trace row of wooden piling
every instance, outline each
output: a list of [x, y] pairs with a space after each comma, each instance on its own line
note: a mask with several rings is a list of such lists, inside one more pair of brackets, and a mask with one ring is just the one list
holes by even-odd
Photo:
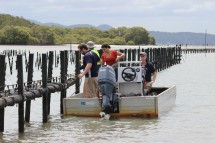
[[[20, 51], [16, 50], [5, 50], [1, 53], [7, 56], [8, 61], [6, 65], [6, 69], [4, 70], [7, 70], [7, 66], [9, 68], [11, 76], [13, 72], [13, 70], [14, 60], [16, 55], [20, 54], [24, 55], [25, 61], [25, 71], [28, 72], [28, 68], [29, 64], [28, 58], [27, 56], [31, 54], [30, 51], [22, 50], [23, 51], [19, 50]], [[42, 68], [42, 57], [41, 53], [38, 53], [37, 51], [36, 57], [35, 64], [34, 62], [35, 68], [36, 66], [38, 70]], [[55, 67], [59, 67], [58, 66], [60, 62], [60, 53], [59, 55], [55, 49], [54, 55], [53, 58], [54, 56], [53, 62]], [[70, 60], [72, 64], [74, 61], [74, 52], [73, 54], [71, 50], [69, 54], [70, 56]], [[47, 55], [48, 56], [49, 56], [48, 52]], [[30, 53], [28, 54], [27, 54], [28, 52]]]
[[[27, 82], [27, 90], [24, 86], [23, 77], [23, 63], [22, 61], [23, 55], [17, 55], [17, 60], [16, 64], [18, 81], [17, 79], [17, 89], [14, 89], [14, 93], [7, 93], [5, 90], [5, 70], [6, 66], [5, 61], [5, 55], [1, 54], [0, 57], [0, 67], [4, 67], [0, 69], [0, 132], [4, 132], [4, 108], [7, 106], [12, 106], [18, 103], [18, 124], [19, 132], [24, 132], [24, 122], [30, 122], [30, 116], [31, 100], [37, 98], [42, 97], [42, 102], [43, 102], [42, 106], [43, 112], [42, 111], [43, 117], [43, 123], [47, 123], [48, 119], [48, 115], [50, 114], [50, 103], [51, 93], [57, 92], [61, 91], [61, 95], [60, 110], [63, 115], [63, 100], [66, 96], [66, 89], [74, 84], [79, 81], [75, 75], [70, 75], [70, 79], [67, 79], [68, 75], [67, 72], [68, 62], [67, 51], [60, 51], [61, 68], [60, 72], [61, 71], [60, 75], [61, 82], [57, 83], [52, 81], [53, 53], [51, 50], [49, 53], [49, 57], [48, 70], [47, 67], [47, 54], [42, 54], [42, 85], [36, 88], [32, 88], [33, 80], [32, 82], [33, 76], [33, 54], [29, 54], [29, 62]], [[25, 119], [24, 116], [24, 103], [26, 101]], [[75, 53], [79, 55], [79, 52]]]
[[[30, 122], [30, 118], [31, 100], [37, 98], [42, 97], [43, 123], [46, 123], [48, 120], [48, 116], [50, 113], [50, 105], [51, 93], [58, 92], [60, 91], [60, 113], [63, 114], [63, 100], [66, 96], [66, 89], [71, 86], [75, 84], [75, 93], [80, 93], [80, 80], [74, 76], [80, 74], [80, 65], [79, 61], [81, 57], [79, 51], [75, 51], [75, 74], [68, 79], [67, 78], [68, 72], [67, 74], [68, 62], [68, 51], [60, 51], [60, 82], [53, 82], [52, 78], [52, 74], [54, 59], [54, 52], [50, 50], [49, 54], [42, 54], [41, 60], [42, 74], [42, 78], [40, 86], [36, 86], [36, 88], [32, 88], [35, 83], [33, 80], [34, 54], [29, 54], [28, 66], [27, 83], [27, 89], [23, 81], [23, 65], [22, 61], [23, 55], [19, 54], [17, 56], [17, 60], [16, 64], [18, 81], [17, 79], [17, 89], [11, 96], [10, 93], [6, 94], [5, 89], [6, 85], [5, 84], [5, 70], [6, 66], [5, 61], [6, 55], [1, 53], [0, 58], [0, 67], [4, 67], [0, 69], [0, 132], [4, 132], [4, 108], [7, 106], [13, 106], [14, 104], [18, 104], [18, 112], [19, 128], [19, 132], [24, 132], [24, 122]], [[146, 52], [148, 56], [148, 60], [153, 63], [158, 71], [163, 70], [173, 65], [180, 63], [181, 57], [181, 49], [180, 45], [175, 47], [162, 48], [156, 48], [140, 49], [142, 48], [134, 49], [122, 49], [118, 50], [126, 55], [125, 61], [139, 61], [140, 58], [139, 55], [140, 52]], [[24, 116], [24, 102], [26, 102], [25, 119]], [[48, 63], [48, 68], [46, 67]]]
[[181, 46], [176, 46], [174, 47], [162, 48], [164, 47], [157, 48], [149, 48], [145, 49], [141, 48], [135, 49], [121, 49], [120, 52], [125, 53], [126, 56], [124, 60], [123, 58], [123, 61], [138, 61], [140, 60], [140, 56], [139, 53], [142, 52], [146, 52], [147, 54], [147, 58], [149, 62], [153, 63], [157, 71], [160, 71], [165, 69], [176, 64], [180, 63], [182, 54], [181, 51]]
[[182, 51], [184, 54], [197, 53], [214, 53], [215, 51], [215, 49], [213, 48], [206, 48], [196, 49], [190, 48], [192, 49], [186, 48], [184, 49], [182, 49]]

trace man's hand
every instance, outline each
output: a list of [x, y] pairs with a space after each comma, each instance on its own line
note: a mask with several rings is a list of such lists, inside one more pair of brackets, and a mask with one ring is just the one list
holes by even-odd
[[78, 76], [79, 80], [80, 79], [85, 75], [82, 73], [80, 73]]

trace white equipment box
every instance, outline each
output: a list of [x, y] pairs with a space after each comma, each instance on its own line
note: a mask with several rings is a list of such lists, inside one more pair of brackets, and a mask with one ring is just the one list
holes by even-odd
[[143, 72], [140, 61], [127, 62], [123, 61], [124, 62], [118, 62], [118, 90], [121, 94], [126, 96], [139, 95], [143, 95], [143, 85], [142, 80], [143, 80], [142, 76]]

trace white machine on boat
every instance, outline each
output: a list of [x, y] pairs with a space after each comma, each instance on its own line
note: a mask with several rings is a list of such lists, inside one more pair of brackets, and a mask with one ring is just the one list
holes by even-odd
[[138, 61], [134, 62], [119, 62], [118, 65], [118, 85], [119, 93], [120, 93], [125, 96], [139, 95], [143, 95], [144, 94], [143, 83], [142, 83], [145, 73], [142, 67], [141, 68], [141, 63]]
[[[118, 85], [117, 84], [116, 82], [115, 73], [114, 69], [110, 66], [104, 66], [100, 67], [98, 75], [98, 84], [99, 84], [102, 97], [101, 108], [102, 106], [102, 111], [106, 114], [115, 113], [119, 113], [119, 98], [118, 94], [122, 96], [142, 96], [143, 94], [143, 86], [142, 81], [144, 76], [143, 73], [140, 62], [119, 62], [118, 69]], [[116, 87], [118, 86], [118, 91], [116, 94]]]

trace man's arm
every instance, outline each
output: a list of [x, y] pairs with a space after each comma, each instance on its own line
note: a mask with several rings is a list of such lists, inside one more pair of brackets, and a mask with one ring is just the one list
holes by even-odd
[[92, 63], [88, 63], [85, 68], [83, 72], [78, 75], [79, 78], [81, 78], [91, 69], [92, 65]]
[[155, 82], [157, 76], [157, 72], [155, 71], [154, 70], [152, 77], [151, 85], [152, 84]]

